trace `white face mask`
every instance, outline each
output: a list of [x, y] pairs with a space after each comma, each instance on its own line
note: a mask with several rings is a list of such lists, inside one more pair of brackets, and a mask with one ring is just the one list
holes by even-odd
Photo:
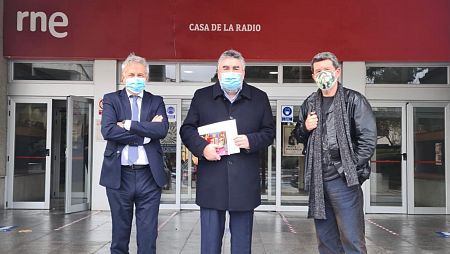
[[322, 71], [317, 74], [316, 75], [315, 81], [318, 87], [322, 90], [328, 90], [331, 88], [332, 88], [336, 81], [336, 77], [335, 72], [331, 71], [323, 70], [325, 71]]

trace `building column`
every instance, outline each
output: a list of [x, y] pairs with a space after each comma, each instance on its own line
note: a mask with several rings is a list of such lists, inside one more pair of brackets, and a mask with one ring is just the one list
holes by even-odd
[[365, 92], [366, 84], [366, 71], [365, 62], [352, 62], [348, 61], [346, 62], [344, 61], [342, 65], [342, 71], [343, 69], [342, 78], [343, 86], [359, 92], [364, 95], [366, 95], [366, 90]]
[[93, 157], [92, 183], [91, 194], [92, 198], [91, 203], [91, 210], [109, 210], [109, 205], [107, 199], [105, 187], [99, 185], [99, 183], [104, 151], [106, 146], [106, 141], [103, 140], [100, 129], [101, 113], [101, 101], [104, 94], [112, 92], [117, 89], [117, 83], [116, 79], [117, 75], [117, 60], [94, 60], [94, 114]]
[[0, 210], [4, 209], [5, 201], [5, 187], [6, 165], [6, 154], [7, 132], [7, 116], [8, 112], [7, 103], [7, 62], [3, 55], [3, 24], [4, 4], [4, 0], [0, 0]]

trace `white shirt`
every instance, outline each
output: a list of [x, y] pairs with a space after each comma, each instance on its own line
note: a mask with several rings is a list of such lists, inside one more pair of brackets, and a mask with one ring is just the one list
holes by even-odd
[[[149, 164], [147, 156], [145, 150], [143, 146], [138, 146], [138, 157], [137, 161], [134, 162], [135, 165], [147, 165]], [[129, 145], [126, 145], [122, 151], [121, 160], [121, 164], [124, 165], [129, 165], [128, 158], [128, 153]], [[143, 91], [137, 95], [138, 97], [137, 102], [139, 111], [138, 114], [139, 121], [140, 121], [141, 109], [143, 95]], [[125, 120], [124, 123], [124, 128], [129, 131], [131, 126], [131, 120]], [[132, 108], [133, 98], [130, 96], [134, 95], [132, 94], [127, 90], [126, 91], [129, 99], [130, 105], [131, 109]], [[144, 137], [144, 144], [150, 143], [151, 139], [147, 137]]]

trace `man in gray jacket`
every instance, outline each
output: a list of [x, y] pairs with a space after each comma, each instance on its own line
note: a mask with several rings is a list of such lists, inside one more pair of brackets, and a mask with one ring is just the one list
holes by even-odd
[[337, 81], [341, 73], [340, 65], [335, 55], [329, 52], [322, 52], [313, 57], [311, 64], [313, 78], [319, 87], [318, 91], [310, 95], [301, 106], [299, 120], [293, 132], [299, 142], [303, 143], [306, 147], [305, 172], [305, 188], [309, 193], [309, 208], [308, 217], [314, 218], [320, 253], [366, 253], [364, 225], [363, 196], [360, 184], [369, 177], [370, 171], [369, 161], [375, 149], [377, 137], [375, 119], [370, 105], [365, 97], [356, 91], [345, 88]]

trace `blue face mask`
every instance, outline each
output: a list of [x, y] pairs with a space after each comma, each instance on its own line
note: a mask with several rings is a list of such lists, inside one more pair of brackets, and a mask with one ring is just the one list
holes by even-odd
[[126, 88], [132, 92], [136, 94], [137, 94], [143, 91], [145, 87], [145, 78], [135, 77], [131, 77], [133, 78], [127, 78], [125, 81]]
[[241, 74], [242, 73], [236, 72], [222, 72], [221, 75], [220, 84], [222, 89], [226, 91], [236, 91], [240, 89], [242, 85]]

